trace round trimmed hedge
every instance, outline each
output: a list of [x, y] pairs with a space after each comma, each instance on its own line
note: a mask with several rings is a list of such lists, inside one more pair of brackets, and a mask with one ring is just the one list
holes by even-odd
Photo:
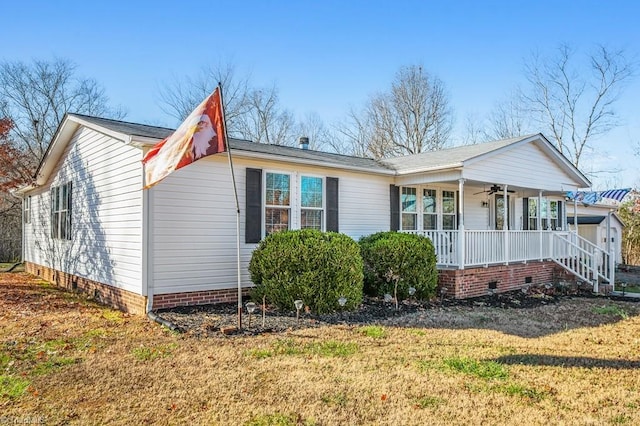
[[[284, 310], [294, 310], [294, 300], [301, 299], [314, 313], [327, 313], [339, 309], [352, 310], [361, 304], [363, 293], [363, 264], [358, 243], [343, 234], [313, 230], [293, 230], [274, 233], [262, 240], [254, 251], [249, 266], [250, 277], [255, 286], [252, 290], [252, 298], [259, 301], [264, 296], [268, 302]], [[345, 308], [339, 306], [338, 299], [343, 296], [347, 299]]]
[[364, 293], [373, 296], [379, 296], [386, 293], [394, 294], [394, 280], [398, 279], [398, 298], [405, 298], [409, 295], [408, 291], [409, 287], [414, 287], [416, 291], [415, 297], [422, 299], [434, 297], [437, 284], [438, 276], [435, 251], [431, 240], [419, 235], [395, 232], [381, 232], [361, 238], [359, 242], [364, 265]]

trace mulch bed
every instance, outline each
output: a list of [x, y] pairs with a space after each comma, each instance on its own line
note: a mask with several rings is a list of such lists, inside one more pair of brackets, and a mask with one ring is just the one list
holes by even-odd
[[[589, 289], [576, 287], [557, 288], [552, 286], [541, 286], [528, 289], [461, 300], [456, 299], [438, 298], [428, 301], [405, 300], [400, 303], [397, 310], [394, 302], [388, 303], [381, 298], [366, 297], [360, 307], [355, 311], [318, 315], [309, 312], [301, 311], [297, 320], [295, 311], [283, 312], [267, 305], [263, 317], [261, 304], [250, 319], [245, 309], [243, 313], [243, 326], [241, 331], [237, 331], [237, 303], [232, 303], [174, 308], [157, 312], [160, 317], [176, 325], [187, 334], [196, 337], [204, 337], [223, 334], [230, 335], [254, 335], [268, 333], [280, 333], [303, 328], [310, 328], [333, 324], [359, 325], [372, 324], [402, 324], [404, 316], [408, 318], [413, 314], [435, 310], [452, 310], [477, 307], [484, 307], [500, 309], [529, 309], [545, 305], [554, 304], [565, 298], [583, 297], [588, 298], [603, 297], [593, 295]], [[629, 300], [639, 302], [640, 299], [633, 299], [609, 296], [611, 300]]]

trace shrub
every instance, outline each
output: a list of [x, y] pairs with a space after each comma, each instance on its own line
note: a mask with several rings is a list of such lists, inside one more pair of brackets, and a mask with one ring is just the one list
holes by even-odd
[[361, 304], [362, 298], [363, 274], [362, 260], [358, 244], [346, 235], [332, 232], [325, 233], [314, 230], [296, 230], [273, 233], [264, 239], [253, 253], [248, 270], [255, 287], [252, 291], [252, 298], [260, 301], [264, 295], [267, 301], [284, 310], [294, 309], [294, 300], [300, 299], [316, 313], [326, 313], [339, 309], [338, 300], [343, 295], [347, 300], [344, 309], [353, 309]]
[[373, 296], [388, 293], [393, 295], [396, 279], [398, 284], [397, 293], [398, 298], [405, 298], [409, 295], [408, 291], [409, 287], [415, 287], [417, 298], [429, 298], [434, 295], [438, 277], [434, 247], [429, 239], [418, 235], [394, 232], [380, 232], [360, 239], [361, 252], [364, 264], [364, 289], [365, 293]]

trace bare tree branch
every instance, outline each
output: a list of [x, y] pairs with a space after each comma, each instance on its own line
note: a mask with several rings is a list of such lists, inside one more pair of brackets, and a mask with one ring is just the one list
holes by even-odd
[[554, 56], [543, 58], [535, 54], [526, 65], [525, 72], [530, 85], [529, 91], [523, 94], [531, 118], [544, 127], [555, 141], [557, 148], [571, 160], [576, 167], [580, 166], [583, 155], [594, 140], [608, 132], [619, 124], [614, 107], [624, 85], [633, 75], [633, 64], [626, 59], [624, 51], [620, 50], [613, 51], [600, 46], [588, 56], [588, 67], [592, 73], [581, 72], [576, 62], [574, 50], [566, 45], [561, 45]]
[[352, 111], [347, 121], [341, 124], [339, 132], [354, 144], [352, 152], [361, 152], [367, 156], [378, 158], [423, 152], [440, 149], [447, 143], [452, 127], [452, 115], [448, 97], [443, 82], [423, 71], [422, 66], [410, 66], [399, 69], [389, 91], [372, 96], [366, 104], [362, 112], [356, 114]]

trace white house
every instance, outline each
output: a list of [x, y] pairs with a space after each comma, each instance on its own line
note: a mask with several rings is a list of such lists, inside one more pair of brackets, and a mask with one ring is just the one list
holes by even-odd
[[[416, 233], [431, 237], [437, 252], [441, 287], [456, 298], [487, 294], [487, 290], [505, 291], [536, 283], [550, 282], [566, 272], [596, 283], [611, 280], [611, 261], [597, 247], [567, 231], [564, 191], [591, 186], [588, 180], [540, 134], [529, 136], [402, 157], [383, 161], [235, 140], [230, 142], [241, 210], [241, 281], [244, 288], [251, 287], [247, 266], [256, 243], [268, 233], [283, 229], [315, 228], [342, 232], [355, 239], [384, 229]], [[19, 191], [25, 200], [24, 258], [28, 271], [60, 285], [90, 291], [105, 302], [132, 312], [173, 306], [236, 300], [236, 208], [227, 154], [209, 156], [179, 170], [149, 190], [142, 191], [143, 175], [141, 160], [148, 149], [173, 131], [169, 129], [68, 113], [64, 117], [40, 165], [33, 184]]]
[[589, 205], [567, 201], [567, 221], [569, 229], [575, 232], [576, 228], [574, 225], [577, 217], [577, 225], [578, 235], [599, 247], [604, 251], [614, 253], [614, 260], [616, 264], [623, 263], [622, 254], [622, 235], [624, 224], [618, 215], [616, 214], [617, 206], [602, 203]]

